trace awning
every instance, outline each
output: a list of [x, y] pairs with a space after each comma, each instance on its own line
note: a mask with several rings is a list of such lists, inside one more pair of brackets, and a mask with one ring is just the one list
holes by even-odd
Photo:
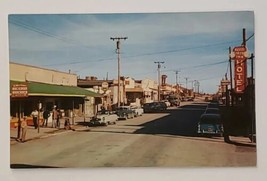
[[87, 96], [92, 97], [102, 97], [102, 95], [79, 87], [73, 86], [67, 86], [50, 84], [34, 82], [23, 82], [10, 80], [10, 96], [12, 93], [12, 86], [15, 84], [26, 84], [28, 88], [28, 96], [44, 96], [63, 97], [83, 97]]
[[143, 88], [137, 87], [135, 88], [126, 88], [126, 92], [133, 92], [131, 93], [136, 92], [140, 92], [140, 93], [144, 92]]

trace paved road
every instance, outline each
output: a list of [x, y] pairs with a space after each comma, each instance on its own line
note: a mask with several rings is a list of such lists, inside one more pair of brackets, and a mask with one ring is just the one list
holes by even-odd
[[199, 116], [203, 113], [206, 105], [201, 103], [188, 104], [178, 108], [170, 109], [164, 113], [145, 114], [140, 117], [124, 121], [120, 121], [115, 125], [110, 125], [106, 127], [94, 127], [89, 131], [71, 132], [48, 138], [36, 140], [22, 144], [11, 145], [11, 164], [15, 167], [134, 167], [138, 166], [143, 167], [153, 167], [157, 166], [164, 167], [178, 167], [219, 166], [256, 166], [256, 149], [246, 144], [250, 140], [245, 138], [242, 139], [238, 138], [243, 143], [238, 145], [230, 144], [226, 144], [221, 137], [211, 138], [198, 137], [195, 133]]

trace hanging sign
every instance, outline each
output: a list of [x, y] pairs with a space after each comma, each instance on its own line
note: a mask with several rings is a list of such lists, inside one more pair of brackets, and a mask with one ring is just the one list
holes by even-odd
[[233, 50], [234, 54], [235, 66], [235, 71], [234, 69], [235, 75], [235, 92], [238, 93], [243, 93], [245, 89], [246, 85], [247, 73], [247, 54], [248, 56], [247, 48], [243, 46], [238, 46], [240, 47], [235, 47]]
[[27, 84], [13, 84], [11, 88], [11, 97], [21, 98], [22, 97], [28, 97], [28, 88]]

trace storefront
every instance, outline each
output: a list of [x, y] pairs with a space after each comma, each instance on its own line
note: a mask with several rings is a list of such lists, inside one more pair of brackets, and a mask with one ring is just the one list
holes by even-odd
[[[77, 115], [84, 115], [85, 111], [85, 103], [93, 99], [91, 98], [97, 99], [101, 99], [101, 95], [75, 86], [67, 86], [50, 84], [34, 82], [30, 82], [10, 81], [10, 109], [11, 123], [16, 123], [19, 117], [23, 117], [26, 116], [30, 118], [31, 112], [36, 109], [41, 111], [46, 110], [52, 111], [55, 106], [60, 110], [63, 116], [69, 117], [71, 112]], [[22, 85], [25, 87], [21, 92], [14, 88], [14, 86], [22, 87], [18, 85]], [[90, 103], [94, 104], [95, 100]], [[94, 110], [91, 111], [94, 112]]]

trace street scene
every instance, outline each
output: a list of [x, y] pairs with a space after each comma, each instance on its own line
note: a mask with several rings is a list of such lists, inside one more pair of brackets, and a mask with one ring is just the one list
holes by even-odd
[[41, 14], [9, 15], [8, 20], [9, 25], [10, 119], [10, 169], [28, 168], [72, 168], [95, 167], [257, 167], [255, 103], [254, 32], [254, 13], [247, 11], [239, 12], [180, 13], [92, 14]]
[[[217, 167], [230, 166], [255, 166], [256, 162], [256, 151], [255, 144], [250, 143], [247, 138], [241, 137], [230, 137], [235, 144], [226, 144], [222, 137], [204, 137], [196, 134], [197, 124], [198, 117], [205, 111], [206, 104], [200, 101], [195, 103], [189, 102], [178, 108], [173, 108], [163, 113], [155, 113], [145, 114], [137, 118], [116, 122], [118, 124], [101, 127], [80, 128], [75, 131], [67, 132], [53, 132], [44, 134], [40, 139], [36, 138], [23, 144], [18, 144], [14, 142], [11, 148], [11, 167], [16, 168], [51, 168], [80, 167], [134, 167], [138, 166], [143, 167], [153, 167], [157, 166], [166, 167], [176, 167], [213, 166]], [[15, 153], [20, 150], [19, 154]]]

